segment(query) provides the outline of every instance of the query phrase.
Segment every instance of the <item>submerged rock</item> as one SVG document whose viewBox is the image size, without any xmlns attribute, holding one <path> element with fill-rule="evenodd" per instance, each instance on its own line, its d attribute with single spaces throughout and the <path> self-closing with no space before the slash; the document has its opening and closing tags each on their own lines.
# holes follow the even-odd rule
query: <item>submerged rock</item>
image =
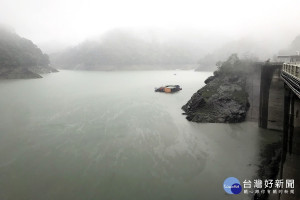
<svg viewBox="0 0 300 200">
<path fill-rule="evenodd" d="M 36 66 L 32 67 L 27 68 L 32 72 L 38 74 L 42 74 L 53 73 L 58 72 L 58 70 L 50 66 Z"/>
<path fill-rule="evenodd" d="M 5 67 L 0 68 L 0 79 L 31 79 L 42 78 L 42 76 L 40 74 L 52 73 L 57 72 L 59 71 L 54 68 L 49 66 L 37 66 L 33 67 L 19 67 L 3 68 Z"/>
<path fill-rule="evenodd" d="M 15 68 L 11 69 L 4 69 L 0 70 L 0 79 L 30 79 L 41 78 L 43 77 L 38 74 L 33 72 L 26 68 Z"/>
</svg>

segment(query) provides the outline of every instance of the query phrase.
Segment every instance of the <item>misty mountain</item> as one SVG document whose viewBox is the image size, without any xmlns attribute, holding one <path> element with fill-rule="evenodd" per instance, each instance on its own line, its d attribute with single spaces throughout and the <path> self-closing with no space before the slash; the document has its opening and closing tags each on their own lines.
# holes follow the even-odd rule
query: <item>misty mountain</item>
<svg viewBox="0 0 300 200">
<path fill-rule="evenodd" d="M 52 63 L 62 68 L 71 69 L 105 70 L 120 69 L 161 69 L 182 68 L 180 66 L 195 66 L 199 58 L 204 54 L 206 46 L 199 45 L 197 42 L 189 40 L 185 38 L 170 38 L 163 40 L 156 38 L 146 37 L 146 38 L 129 31 L 111 31 L 100 38 L 86 41 L 72 48 L 70 48 L 60 53 L 50 54 L 50 58 Z"/>
<path fill-rule="evenodd" d="M 297 51 L 300 51 L 300 35 L 298 35 L 290 44 L 287 48 L 279 51 L 279 55 L 295 55 Z"/>
<path fill-rule="evenodd" d="M 216 63 L 222 60 L 224 60 L 232 54 L 238 54 L 241 59 L 246 60 L 267 60 L 268 58 L 272 58 L 273 56 L 278 50 L 277 48 L 270 45 L 269 46 L 270 41 L 263 41 L 263 42 L 249 38 L 242 38 L 242 39 L 231 41 L 219 48 L 201 58 L 198 62 L 199 66 L 197 70 L 201 71 L 204 69 L 210 68 L 210 69 L 214 70 L 217 68 Z"/>
<path fill-rule="evenodd" d="M 41 77 L 37 74 L 50 72 L 55 71 L 54 69 L 49 67 L 50 62 L 48 56 L 41 51 L 33 42 L 25 38 L 23 38 L 18 35 L 12 30 L 3 26 L 0 26 L 0 78 L 37 78 Z"/>
</svg>

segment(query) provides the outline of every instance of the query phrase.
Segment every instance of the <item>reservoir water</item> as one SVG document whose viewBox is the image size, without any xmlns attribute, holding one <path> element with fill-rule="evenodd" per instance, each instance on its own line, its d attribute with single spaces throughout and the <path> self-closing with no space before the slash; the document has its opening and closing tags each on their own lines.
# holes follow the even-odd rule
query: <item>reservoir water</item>
<svg viewBox="0 0 300 200">
<path fill-rule="evenodd" d="M 42 79 L 28 80 L 0 80 L 0 200 L 7 200 L 170 200 L 250 199 L 249 195 L 229 195 L 222 189 L 225 178 L 233 176 L 242 181 L 255 178 L 261 148 L 266 144 L 278 139 L 278 133 L 257 128 L 257 123 L 247 122 L 236 124 L 199 124 L 187 121 L 181 108 L 197 90 L 204 86 L 204 80 L 212 74 L 208 72 L 180 71 L 133 71 L 111 72 L 63 71 L 47 75 Z M 155 93 L 153 88 L 166 84 L 178 84 L 184 89 L 176 94 Z"/>
</svg>

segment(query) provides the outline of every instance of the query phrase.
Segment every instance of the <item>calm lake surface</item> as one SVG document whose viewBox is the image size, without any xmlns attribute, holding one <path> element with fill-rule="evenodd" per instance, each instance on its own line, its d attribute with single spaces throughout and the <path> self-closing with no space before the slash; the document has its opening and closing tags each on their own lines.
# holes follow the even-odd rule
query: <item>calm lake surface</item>
<svg viewBox="0 0 300 200">
<path fill-rule="evenodd" d="M 139 71 L 107 72 L 63 71 L 47 75 L 42 79 L 30 80 L 0 80 L 0 200 L 149 200 L 183 200 L 250 199 L 247 195 L 227 195 L 223 189 L 223 182 L 228 177 L 233 176 L 241 180 L 257 178 L 256 173 L 260 148 L 278 138 L 278 133 L 257 128 L 257 124 L 249 122 L 237 124 L 199 124 L 187 121 L 181 108 L 197 90 L 204 86 L 204 80 L 213 73 L 188 71 Z M 176 94 L 155 93 L 153 88 L 166 84 L 178 84 L 184 89 Z"/>
</svg>

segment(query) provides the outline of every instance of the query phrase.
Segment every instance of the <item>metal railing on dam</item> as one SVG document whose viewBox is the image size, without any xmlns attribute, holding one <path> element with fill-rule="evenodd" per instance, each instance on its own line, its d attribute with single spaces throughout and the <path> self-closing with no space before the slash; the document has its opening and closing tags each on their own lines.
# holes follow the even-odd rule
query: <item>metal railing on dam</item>
<svg viewBox="0 0 300 200">
<path fill-rule="evenodd" d="M 284 63 L 282 69 L 281 76 L 283 80 L 292 91 L 300 98 L 300 63 Z"/>
<path fill-rule="evenodd" d="M 300 63 L 284 63 L 283 66 L 282 71 L 283 71 L 291 75 L 292 77 L 293 75 L 296 79 L 300 80 Z"/>
</svg>

